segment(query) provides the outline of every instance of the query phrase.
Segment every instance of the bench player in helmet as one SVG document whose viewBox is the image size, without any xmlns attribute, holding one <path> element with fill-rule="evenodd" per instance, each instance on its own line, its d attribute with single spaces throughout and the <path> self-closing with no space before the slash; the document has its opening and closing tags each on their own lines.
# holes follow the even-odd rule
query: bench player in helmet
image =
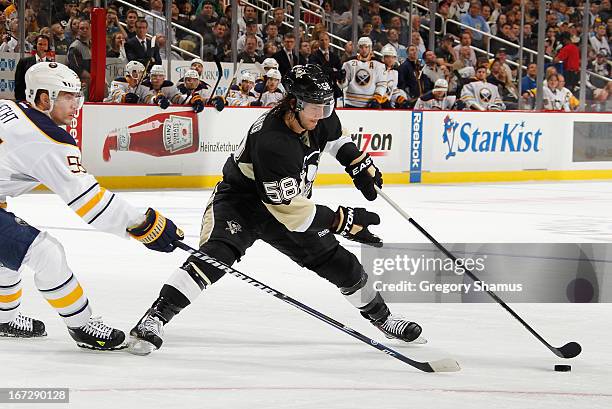
<svg viewBox="0 0 612 409">
<path fill-rule="evenodd" d="M 246 71 L 241 74 L 239 89 L 230 91 L 227 97 L 227 106 L 251 106 L 252 103 L 257 101 L 257 95 L 254 91 L 255 77 L 252 73 Z"/>
<path fill-rule="evenodd" d="M 111 83 L 108 95 L 103 102 L 130 103 L 128 104 L 144 103 L 144 98 L 150 90 L 141 84 L 140 85 L 142 76 L 145 75 L 145 68 L 143 64 L 137 61 L 129 61 L 125 67 L 125 76 L 116 78 Z"/>
<path fill-rule="evenodd" d="M 200 81 L 200 85 L 202 89 L 206 90 L 210 90 L 208 95 L 202 95 L 205 99 L 209 97 L 212 89 L 209 84 L 202 80 L 202 75 L 204 68 L 204 61 L 199 58 L 195 58 L 191 60 L 190 66 L 190 70 L 194 70 L 198 73 L 198 77 Z M 186 75 L 178 80 L 176 85 L 178 87 L 185 82 Z"/>
<path fill-rule="evenodd" d="M 183 83 L 179 84 L 177 88 L 182 94 L 179 104 L 184 105 L 191 105 L 192 109 L 197 113 L 201 112 L 204 108 L 206 99 L 208 94 L 207 89 L 203 86 L 197 71 L 191 69 L 186 71 L 185 75 L 183 79 Z"/>
<path fill-rule="evenodd" d="M 356 186 L 369 201 L 377 197 L 375 186 L 382 186 L 382 176 L 367 153 L 361 153 L 349 135 L 343 135 L 340 121 L 334 110 L 335 100 L 330 80 L 317 65 L 300 65 L 292 68 L 283 79 L 287 95 L 277 106 L 266 112 L 252 124 L 236 152 L 228 158 L 223 169 L 223 181 L 217 184 L 205 210 L 200 239 L 200 250 L 212 257 L 229 265 L 240 259 L 256 240 L 263 240 L 299 264 L 332 283 L 363 316 L 388 336 L 409 342 L 419 337 L 421 330 L 419 325 L 391 314 L 380 294 L 374 289 L 356 256 L 340 245 L 335 234 L 357 242 L 378 246 L 383 244 L 367 227 L 380 223 L 379 216 L 362 208 L 339 206 L 337 210 L 313 202 L 310 198 L 321 155 L 324 151 L 337 159 L 353 179 Z M 163 344 L 163 327 L 179 312 L 194 301 L 202 291 L 220 279 L 223 274 L 195 257 L 190 257 L 173 274 L 162 288 L 159 297 L 132 330 L 129 352 L 145 355 Z"/>
<path fill-rule="evenodd" d="M 171 81 L 167 80 L 165 71 L 162 65 L 154 65 L 151 69 L 149 79 L 146 79 L 142 84 L 150 90 L 144 99 L 144 103 L 157 105 L 166 110 L 171 104 L 180 104 L 182 95 L 178 89 Z"/>
<path fill-rule="evenodd" d="M 268 72 L 272 69 L 278 70 L 279 66 L 278 62 L 273 58 L 270 57 L 263 60 L 261 66 L 264 72 L 263 77 L 257 78 L 255 84 L 254 91 L 258 94 L 265 92 L 265 83 L 268 76 Z M 283 93 L 285 91 L 280 81 L 277 88 Z"/>
<path fill-rule="evenodd" d="M 419 97 L 413 109 L 416 110 L 450 110 L 454 109 L 456 101 L 456 96 L 452 95 L 448 95 L 448 82 L 444 79 L 437 79 L 432 90 Z"/>
<path fill-rule="evenodd" d="M 112 350 L 124 347 L 125 333 L 107 325 L 99 318 L 92 318 L 92 308 L 84 290 L 67 263 L 65 252 L 60 242 L 48 233 L 29 225 L 6 208 L 6 198 L 20 196 L 42 183 L 55 193 L 88 224 L 96 229 L 127 238 L 133 236 L 155 251 L 173 251 L 174 241 L 182 238 L 182 234 L 171 221 L 151 208 L 144 214 L 115 194 L 101 187 L 93 175 L 89 174 L 81 164 L 81 154 L 72 136 L 59 126 L 69 124 L 82 104 L 81 83 L 77 75 L 65 65 L 53 62 L 41 62 L 29 69 L 25 75 L 27 103 L 17 103 L 7 100 L 0 100 L 0 198 L 0 210 L 0 337 L 37 337 L 46 335 L 44 323 L 25 316 L 20 311 L 22 291 L 21 279 L 25 266 L 34 272 L 34 281 L 38 290 L 63 319 L 71 336 L 81 347 L 102 350 Z"/>
<path fill-rule="evenodd" d="M 276 106 L 284 97 L 284 93 L 279 86 L 281 82 L 282 76 L 279 70 L 275 69 L 270 69 L 267 73 L 267 78 L 264 90 L 260 101 L 262 106 L 271 107 Z"/>
<path fill-rule="evenodd" d="M 385 66 L 386 86 L 386 92 L 385 97 L 386 101 L 383 102 L 382 107 L 385 108 L 395 108 L 408 109 L 408 103 L 407 96 L 404 90 L 397 88 L 398 83 L 397 58 L 397 52 L 394 46 L 387 44 L 382 48 L 381 52 L 383 56 L 383 62 Z"/>
<path fill-rule="evenodd" d="M 461 100 L 465 107 L 464 110 L 473 110 L 482 111 L 493 110 L 498 111 L 505 110 L 505 105 L 502 100 L 499 93 L 498 87 L 490 83 L 486 82 L 487 72 L 487 67 L 483 65 L 476 68 L 475 73 L 475 78 L 461 89 Z"/>
<path fill-rule="evenodd" d="M 380 108 L 383 103 L 385 103 L 386 88 L 385 67 L 383 63 L 374 59 L 372 51 L 372 40 L 368 37 L 361 37 L 358 42 L 358 52 L 355 57 L 345 62 L 342 67 L 346 74 L 343 82 L 341 86 L 344 90 L 345 94 L 345 107 L 370 108 Z"/>
</svg>

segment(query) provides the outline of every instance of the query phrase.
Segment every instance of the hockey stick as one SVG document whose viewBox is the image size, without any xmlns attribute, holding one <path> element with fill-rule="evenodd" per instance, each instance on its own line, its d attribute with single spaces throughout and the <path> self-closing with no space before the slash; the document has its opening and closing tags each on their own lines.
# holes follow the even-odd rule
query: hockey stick
<svg viewBox="0 0 612 409">
<path fill-rule="evenodd" d="M 242 58 L 238 63 L 232 79 L 228 87 L 224 96 L 225 101 L 226 100 L 229 93 L 237 78 L 239 72 L 243 63 L 243 62 Z"/>
<path fill-rule="evenodd" d="M 558 357 L 569 359 L 575 357 L 581 353 L 582 349 L 581 345 L 576 342 L 570 342 L 558 348 L 551 345 L 496 294 L 492 291 L 488 290 L 486 292 L 500 305 L 517 320 L 535 337 Z M 385 193 L 375 185 L 376 192 L 392 207 L 440 250 L 444 254 L 455 263 L 457 263 L 457 258 L 433 237 Z M 474 273 L 462 265 L 465 272 L 473 281 L 481 281 Z"/>
<path fill-rule="evenodd" d="M 459 364 L 450 358 L 435 361 L 421 362 L 413 360 L 394 350 L 354 330 L 318 311 L 298 301 L 227 265 L 199 251 L 180 241 L 177 241 L 173 244 L 196 257 L 210 266 L 224 273 L 228 273 L 235 276 L 248 283 L 260 290 L 281 300 L 326 323 L 359 340 L 364 343 L 373 347 L 413 367 L 425 372 L 454 372 L 460 370 Z"/>
<path fill-rule="evenodd" d="M 218 77 L 216 82 L 213 88 L 209 98 L 207 102 L 206 101 L 206 105 L 209 105 L 215 95 L 215 93 L 222 77 L 223 73 L 221 62 L 218 56 L 214 54 L 214 61 L 216 65 L 218 72 Z"/>
</svg>

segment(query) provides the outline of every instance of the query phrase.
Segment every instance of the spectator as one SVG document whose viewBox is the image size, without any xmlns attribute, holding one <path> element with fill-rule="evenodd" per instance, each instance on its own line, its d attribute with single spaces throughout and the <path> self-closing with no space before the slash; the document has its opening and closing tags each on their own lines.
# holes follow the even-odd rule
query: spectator
<svg viewBox="0 0 612 409">
<path fill-rule="evenodd" d="M 80 21 L 81 21 L 79 17 L 74 17 L 69 20 L 68 25 L 68 30 L 65 30 L 65 33 L 66 39 L 69 43 L 70 44 L 78 37 L 78 33 Z"/>
<path fill-rule="evenodd" d="M 257 37 L 253 34 L 247 33 L 246 37 L 244 50 L 238 54 L 238 60 L 244 63 L 253 63 L 260 62 L 261 57 L 257 51 Z"/>
<path fill-rule="evenodd" d="M 126 39 L 123 33 L 119 32 L 115 32 L 110 39 L 110 45 L 107 50 L 106 56 L 110 58 L 118 58 L 122 59 L 124 64 L 128 63 L 127 62 L 127 56 L 125 50 L 125 45 Z"/>
<path fill-rule="evenodd" d="M 237 43 L 237 50 L 240 52 L 244 50 L 246 38 L 249 34 L 255 36 L 256 43 L 256 49 L 258 54 L 262 53 L 264 44 L 263 40 L 257 35 L 258 31 L 258 26 L 256 20 L 249 20 L 245 22 L 246 26 L 246 30 L 245 34 L 238 38 Z"/>
<path fill-rule="evenodd" d="M 263 39 L 265 43 L 272 42 L 278 47 L 282 44 L 282 37 L 279 33 L 278 26 L 273 22 L 268 22 L 265 27 L 265 34 Z"/>
<path fill-rule="evenodd" d="M 412 45 L 413 46 L 408 47 L 407 59 L 402 63 L 398 69 L 398 88 L 405 91 L 412 106 L 421 95 L 422 91 L 417 80 L 417 74 L 422 70 L 418 58 L 418 52 L 416 47 Z"/>
<path fill-rule="evenodd" d="M 22 58 L 18 62 L 15 71 L 15 101 L 22 101 L 26 99 L 25 89 L 26 91 L 25 75 L 27 70 L 38 62 L 52 61 L 47 58 L 46 55 L 49 50 L 49 38 L 43 34 L 36 37 L 35 46 L 35 55 Z"/>
<path fill-rule="evenodd" d="M 507 109 L 516 109 L 518 100 L 517 90 L 509 77 L 503 67 L 503 63 L 499 59 L 495 59 L 491 64 L 490 73 L 486 81 L 498 87 L 498 91 L 505 104 Z"/>
<path fill-rule="evenodd" d="M 192 25 L 192 28 L 203 36 L 211 32 L 215 25 L 218 20 L 215 14 L 213 4 L 210 0 L 206 0 L 203 4 L 199 14 L 195 19 Z"/>
<path fill-rule="evenodd" d="M 398 16 L 392 16 L 389 25 L 389 29 L 393 29 L 397 30 L 398 34 L 398 38 L 397 42 L 403 45 L 407 45 L 409 40 L 409 33 L 407 24 L 402 24 L 403 20 Z M 405 58 L 401 58 L 402 62 Z M 398 52 L 398 59 L 400 57 Z"/>
<path fill-rule="evenodd" d="M 18 42 L 19 34 L 19 21 L 17 18 L 13 18 L 9 24 L 9 32 L 4 35 L 3 42 L 0 46 L 0 52 L 19 52 L 19 40 Z M 27 44 L 24 51 L 29 51 L 28 48 L 31 48 Z"/>
<path fill-rule="evenodd" d="M 378 49 L 388 42 L 387 37 L 383 29 L 381 16 L 376 14 L 371 16 L 372 30 L 369 36 L 371 38 L 374 45 L 376 49 Z"/>
<path fill-rule="evenodd" d="M 126 40 L 126 41 L 136 36 L 136 23 L 138 19 L 138 15 L 137 11 L 133 9 L 129 9 L 126 14 L 126 16 L 125 20 L 126 26 L 125 30 L 127 35 Z"/>
<path fill-rule="evenodd" d="M 390 28 L 387 33 L 388 44 L 392 46 L 396 51 L 397 57 L 400 64 L 406 59 L 407 53 L 407 48 L 403 45 L 399 43 L 399 34 L 396 28 Z"/>
<path fill-rule="evenodd" d="M 302 65 L 306 62 L 296 53 L 294 49 L 295 45 L 295 36 L 291 33 L 287 33 L 284 37 L 283 45 L 283 49 L 277 52 L 273 57 L 279 64 L 279 70 L 283 76 L 295 65 Z"/>
<path fill-rule="evenodd" d="M 177 53 L 171 49 L 169 57 L 166 53 L 166 43 L 167 39 L 165 33 L 157 33 L 156 37 L 156 48 L 158 49 L 160 57 L 162 61 L 167 60 L 171 60 L 169 59 L 180 61 L 184 59 Z"/>
<path fill-rule="evenodd" d="M 457 59 L 460 59 L 460 49 L 463 47 L 468 47 L 470 50 L 470 54 L 469 58 L 470 62 L 470 66 L 475 67 L 477 61 L 475 51 L 471 48 L 472 42 L 472 36 L 470 31 L 464 31 L 460 37 L 460 44 L 454 47 L 455 55 Z"/>
<path fill-rule="evenodd" d="M 467 15 L 470 7 L 469 1 L 465 0 L 452 0 L 450 7 L 450 17 L 460 22 L 464 15 Z"/>
<path fill-rule="evenodd" d="M 469 83 L 463 86 L 461 93 L 461 99 L 465 107 L 464 110 L 472 110 L 481 111 L 494 110 L 499 111 L 505 109 L 505 106 L 499 94 L 497 87 L 486 82 L 487 73 L 487 69 L 485 65 L 481 65 L 476 69 L 475 78 Z"/>
<path fill-rule="evenodd" d="M 508 64 L 507 63 L 507 53 L 505 48 L 499 48 L 495 54 L 495 58 L 500 64 L 505 73 L 507 78 L 511 80 L 513 80 L 512 70 Z M 492 63 L 494 60 L 490 62 Z"/>
<path fill-rule="evenodd" d="M 136 23 L 136 36 L 127 41 L 125 45 L 126 54 L 128 61 L 140 61 L 146 68 L 153 64 L 161 65 L 162 60 L 157 45 L 153 45 L 151 40 L 146 37 L 148 29 L 148 24 L 146 20 L 140 17 Z"/>
<path fill-rule="evenodd" d="M 607 59 L 605 54 L 601 52 L 598 52 L 595 60 L 590 62 L 587 68 L 588 70 L 606 78 L 612 78 L 612 65 Z M 593 76 L 590 78 L 590 82 L 597 88 L 605 88 L 607 81 Z"/>
<path fill-rule="evenodd" d="M 79 33 L 77 37 L 70 46 L 67 55 L 67 66 L 74 71 L 85 85 L 87 89 L 88 87 L 90 79 L 91 53 L 90 45 L 91 37 L 91 31 L 90 22 L 86 20 L 82 20 L 79 24 Z"/>
<path fill-rule="evenodd" d="M 445 63 L 448 67 L 452 66 L 456 59 L 455 53 L 453 48 L 454 40 L 452 35 L 445 35 L 442 39 L 439 47 L 435 51 L 436 56 L 444 59 Z"/>
<path fill-rule="evenodd" d="M 484 19 L 481 14 L 481 5 L 479 1 L 474 1 L 470 4 L 469 13 L 465 14 L 461 17 L 461 23 L 469 26 L 478 31 L 474 31 L 472 40 L 475 46 L 482 49 L 486 48 L 486 44 L 488 41 L 488 37 L 486 37 L 481 33 L 479 31 L 487 33 L 491 33 L 489 27 L 487 23 Z"/>
<path fill-rule="evenodd" d="M 157 32 L 163 29 L 165 22 L 151 15 L 147 14 L 144 18 L 147 23 L 147 34 L 153 35 Z M 150 13 L 156 16 L 164 17 L 163 0 L 150 0 Z"/>
<path fill-rule="evenodd" d="M 239 34 L 242 35 L 246 33 L 246 25 L 247 21 L 252 20 L 257 21 L 257 11 L 252 5 L 246 4 L 243 9 L 243 17 L 238 19 Z"/>
<path fill-rule="evenodd" d="M 555 111 L 563 111 L 570 112 L 569 101 L 565 101 L 565 94 L 558 89 L 558 78 L 557 74 L 553 74 L 547 77 L 547 81 L 543 88 L 543 106 L 544 110 Z"/>
<path fill-rule="evenodd" d="M 262 58 L 272 58 L 278 51 L 278 46 L 275 44 L 277 43 L 269 42 L 264 45 L 264 49 Z"/>
<path fill-rule="evenodd" d="M 421 19 L 419 15 L 412 15 L 412 44 L 416 45 L 419 49 L 419 55 L 425 54 L 426 48 L 423 38 L 426 38 L 426 33 L 421 33 Z"/>
<path fill-rule="evenodd" d="M 336 97 L 340 97 L 342 95 L 337 85 L 338 82 L 342 82 L 343 80 L 341 73 L 342 63 L 338 55 L 330 46 L 330 38 L 328 33 L 324 32 L 319 34 L 319 47 L 311 56 L 311 63 L 320 65 L 325 73 L 326 72 L 334 84 Z"/>
<path fill-rule="evenodd" d="M 437 63 L 436 56 L 433 51 L 427 51 L 424 55 L 424 62 L 425 64 L 420 74 L 420 78 L 423 82 L 423 87 L 422 92 L 427 92 L 432 90 L 436 81 L 439 79 L 444 79 L 444 74 Z"/>
<path fill-rule="evenodd" d="M 312 52 L 310 42 L 306 41 L 302 41 L 300 44 L 299 55 L 300 53 L 299 58 L 304 61 L 305 65 L 311 63 L 310 59 Z"/>
<path fill-rule="evenodd" d="M 354 53 L 353 52 L 353 48 L 352 41 L 348 41 L 344 46 L 344 51 L 342 52 L 340 57 L 341 63 L 343 63 L 347 61 L 352 58 L 353 58 Z"/>
<path fill-rule="evenodd" d="M 229 40 L 226 35 L 228 29 L 226 25 L 220 22 L 217 22 L 214 27 L 212 33 L 204 37 L 204 46 L 205 54 L 213 56 L 217 56 L 220 61 L 226 61 L 228 57 L 226 51 L 229 50 Z"/>
<path fill-rule="evenodd" d="M 558 74 L 558 88 L 562 94 L 564 103 L 568 105 L 571 111 L 575 111 L 579 106 L 579 101 L 565 86 L 565 80 L 564 75 Z"/>
<path fill-rule="evenodd" d="M 596 27 L 594 36 L 590 37 L 589 41 L 591 46 L 596 53 L 601 53 L 608 58 L 612 57 L 610 50 L 609 44 L 606 35 L 606 25 L 600 24 Z"/>
<path fill-rule="evenodd" d="M 67 54 L 70 43 L 68 42 L 64 33 L 64 28 L 60 22 L 56 22 L 51 25 L 52 41 L 54 49 L 56 55 L 65 55 Z"/>
<path fill-rule="evenodd" d="M 504 23 L 501 28 L 501 32 L 497 35 L 500 39 L 513 43 L 518 44 L 519 40 L 513 36 L 512 25 L 509 23 Z M 499 49 L 507 47 L 506 43 L 499 41 L 496 39 L 491 39 L 491 45 L 490 49 L 493 54 L 496 54 Z"/>
<path fill-rule="evenodd" d="M 476 66 L 472 63 L 471 56 L 471 48 L 467 46 L 464 46 L 460 48 L 459 54 L 455 62 L 453 63 L 452 68 L 455 71 L 464 72 L 465 69 L 470 67 L 473 68 Z"/>
<path fill-rule="evenodd" d="M 521 90 L 523 98 L 528 99 L 533 95 L 535 91 L 529 92 L 537 88 L 537 64 L 533 63 L 529 63 L 526 74 L 521 81 Z"/>
<path fill-rule="evenodd" d="M 179 4 L 179 13 L 177 17 L 177 24 L 192 29 L 193 24 L 196 18 L 195 13 L 193 9 L 193 5 L 190 1 L 186 1 Z"/>
<path fill-rule="evenodd" d="M 580 66 L 580 51 L 576 44 L 572 43 L 568 33 L 563 33 L 560 37 L 563 46 L 554 58 L 552 63 L 563 63 L 564 73 L 568 90 L 569 89 L 573 92 L 579 80 Z"/>
<path fill-rule="evenodd" d="M 278 27 L 278 31 L 279 35 L 283 36 L 287 33 L 291 31 L 291 29 L 288 25 L 283 24 L 285 20 L 285 9 L 280 7 L 273 9 L 273 23 Z"/>
<path fill-rule="evenodd" d="M 72 19 L 78 16 L 79 11 L 78 4 L 77 0 L 64 0 L 63 5 L 64 9 L 56 15 L 57 20 L 61 22 L 63 21 L 67 23 Z"/>
<path fill-rule="evenodd" d="M 106 33 L 107 37 L 111 36 L 115 33 L 119 32 L 122 34 L 124 39 L 127 38 L 127 34 L 123 28 L 119 23 L 117 11 L 113 8 L 108 8 L 106 16 Z"/>
</svg>

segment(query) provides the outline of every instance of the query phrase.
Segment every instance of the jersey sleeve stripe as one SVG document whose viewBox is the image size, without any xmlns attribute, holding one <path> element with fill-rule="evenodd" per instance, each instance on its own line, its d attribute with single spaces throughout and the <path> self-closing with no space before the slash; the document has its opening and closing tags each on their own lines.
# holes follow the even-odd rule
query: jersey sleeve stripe
<svg viewBox="0 0 612 409">
<path fill-rule="evenodd" d="M 100 184 L 98 183 L 96 183 L 93 185 L 84 192 L 74 199 L 68 203 L 68 206 L 70 206 L 79 200 L 87 194 L 93 189 Z"/>
<path fill-rule="evenodd" d="M 103 207 L 101 211 L 96 214 L 88 223 L 89 224 L 93 223 L 109 206 L 113 200 L 115 196 L 115 194 L 112 194 L 107 204 Z"/>
<path fill-rule="evenodd" d="M 106 192 L 106 188 L 100 188 L 100 189 L 96 195 L 95 195 L 88 201 L 82 206 L 78 209 L 77 208 L 76 212 L 78 216 L 82 217 L 86 214 L 101 201 Z"/>
</svg>

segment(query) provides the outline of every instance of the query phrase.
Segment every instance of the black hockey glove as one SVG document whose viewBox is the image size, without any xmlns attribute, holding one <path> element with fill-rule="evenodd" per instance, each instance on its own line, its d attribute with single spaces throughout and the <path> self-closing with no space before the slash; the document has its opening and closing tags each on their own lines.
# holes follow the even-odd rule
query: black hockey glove
<svg viewBox="0 0 612 409">
<path fill-rule="evenodd" d="M 170 100 L 169 102 L 168 98 L 161 94 L 160 94 L 155 97 L 155 101 L 153 101 L 163 109 L 167 109 L 170 105 Z"/>
<path fill-rule="evenodd" d="M 382 247 L 382 240 L 377 236 L 373 234 L 368 230 L 368 226 L 380 224 L 380 218 L 376 213 L 370 212 L 363 208 L 356 208 L 339 206 L 335 218 L 334 222 L 332 227 L 336 233 L 350 240 L 365 244 L 371 245 L 375 247 Z"/>
<path fill-rule="evenodd" d="M 359 162 L 350 165 L 345 168 L 345 170 L 351 177 L 357 189 L 361 191 L 364 196 L 367 200 L 372 201 L 377 198 L 377 193 L 374 186 L 382 188 L 383 182 L 382 175 L 379 169 L 375 166 L 371 157 L 367 153 Z"/>
<path fill-rule="evenodd" d="M 225 107 L 225 102 L 222 96 L 217 96 L 213 98 L 212 97 L 211 103 L 212 107 L 213 105 L 217 111 L 221 112 Z"/>
<path fill-rule="evenodd" d="M 367 107 L 373 109 L 379 109 L 381 108 L 381 104 L 375 99 L 372 99 L 372 100 L 368 102 Z"/>
<path fill-rule="evenodd" d="M 250 104 L 250 106 L 260 107 L 264 105 L 263 104 L 261 101 L 252 101 Z"/>
<path fill-rule="evenodd" d="M 192 108 L 195 113 L 199 113 L 203 111 L 205 105 L 203 100 L 199 99 L 192 103 Z"/>
<path fill-rule="evenodd" d="M 138 95 L 134 93 L 127 93 L 124 98 L 124 102 L 130 104 L 134 104 L 138 103 L 139 99 Z"/>
<path fill-rule="evenodd" d="M 184 236 L 183 231 L 174 224 L 171 220 L 166 218 L 150 207 L 145 214 L 145 220 L 141 225 L 130 227 L 127 230 L 132 237 L 141 242 L 148 248 L 155 251 L 164 252 L 171 252 L 176 248 L 174 242 L 178 240 L 183 240 Z"/>
</svg>

